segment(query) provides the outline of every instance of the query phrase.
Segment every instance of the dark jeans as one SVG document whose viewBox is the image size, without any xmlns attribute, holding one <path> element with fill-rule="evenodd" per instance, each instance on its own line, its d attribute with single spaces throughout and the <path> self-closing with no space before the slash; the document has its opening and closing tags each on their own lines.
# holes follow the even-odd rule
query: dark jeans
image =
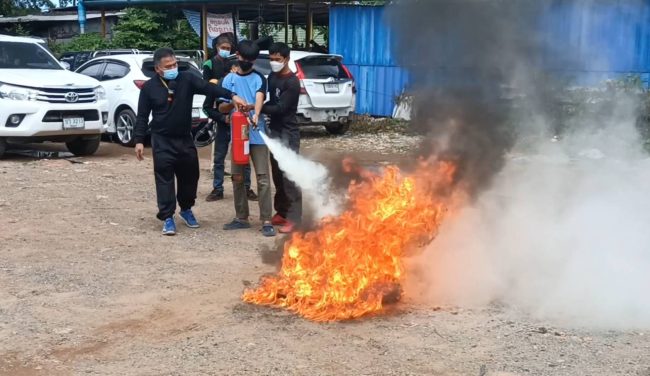
<svg viewBox="0 0 650 376">
<path fill-rule="evenodd" d="M 213 183 L 213 188 L 218 191 L 223 192 L 224 188 L 223 186 L 225 177 L 225 159 L 228 152 L 231 141 L 231 129 L 230 125 L 223 123 L 217 123 L 217 131 L 215 139 L 215 147 L 213 171 L 214 176 Z M 247 190 L 251 188 L 251 171 L 250 164 L 244 168 L 244 183 Z"/>
<path fill-rule="evenodd" d="M 277 213 L 292 222 L 297 224 L 301 223 L 302 217 L 302 193 L 299 187 L 293 182 L 287 178 L 285 173 L 280 169 L 277 161 L 271 153 L 271 165 L 273 182 L 276 189 L 276 193 L 274 197 L 274 207 Z M 293 132 L 272 130 L 271 137 L 280 139 L 284 145 L 299 154 L 300 142 L 300 136 L 299 131 Z"/>
<path fill-rule="evenodd" d="M 176 209 L 176 200 L 183 211 L 194 207 L 196 197 L 199 177 L 199 162 L 196 148 L 191 136 L 183 137 L 170 137 L 153 134 L 151 138 L 158 209 L 157 219 L 164 220 L 173 216 Z"/>
</svg>

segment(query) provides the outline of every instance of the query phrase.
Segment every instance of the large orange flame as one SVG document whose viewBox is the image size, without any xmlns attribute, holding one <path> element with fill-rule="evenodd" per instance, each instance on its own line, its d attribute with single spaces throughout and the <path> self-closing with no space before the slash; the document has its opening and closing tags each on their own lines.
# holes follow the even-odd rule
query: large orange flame
<svg viewBox="0 0 650 376">
<path fill-rule="evenodd" d="M 380 176 L 360 170 L 363 181 L 351 184 L 349 191 L 350 207 L 339 217 L 324 219 L 317 230 L 305 233 L 295 233 L 285 245 L 281 270 L 277 275 L 263 278 L 259 286 L 245 291 L 242 298 L 247 302 L 286 308 L 314 321 L 329 321 L 351 319 L 382 310 L 386 287 L 398 285 L 404 276 L 403 258 L 408 251 L 433 239 L 446 211 L 444 196 L 440 192 L 451 185 L 455 169 L 453 165 L 444 162 L 433 165 L 424 162 L 412 176 L 403 176 L 397 167 L 387 167 Z"/>
</svg>

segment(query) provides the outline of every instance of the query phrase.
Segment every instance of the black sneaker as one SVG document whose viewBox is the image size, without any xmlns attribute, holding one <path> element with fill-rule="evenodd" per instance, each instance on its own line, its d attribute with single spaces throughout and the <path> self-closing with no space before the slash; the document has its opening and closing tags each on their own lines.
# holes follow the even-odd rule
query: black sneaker
<svg viewBox="0 0 650 376">
<path fill-rule="evenodd" d="M 220 190 L 213 189 L 211 193 L 206 197 L 206 201 L 209 202 L 217 201 L 220 200 L 224 199 L 224 195 L 223 191 L 218 191 Z"/>
<path fill-rule="evenodd" d="M 251 189 L 249 188 L 247 192 L 247 196 L 248 200 L 253 201 L 258 201 L 258 197 L 255 192 Z"/>
</svg>

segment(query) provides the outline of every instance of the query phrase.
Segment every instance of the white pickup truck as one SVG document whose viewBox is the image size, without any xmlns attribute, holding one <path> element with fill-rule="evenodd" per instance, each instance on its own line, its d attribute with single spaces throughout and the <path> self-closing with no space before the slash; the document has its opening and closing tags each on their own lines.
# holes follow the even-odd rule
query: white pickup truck
<svg viewBox="0 0 650 376">
<path fill-rule="evenodd" d="M 8 143 L 27 143 L 48 141 L 55 142 L 65 142 L 69 151 L 78 156 L 90 155 L 96 152 L 100 144 L 101 134 L 105 132 L 108 126 L 108 104 L 105 91 L 98 81 L 90 77 L 68 71 L 40 44 L 38 39 L 0 35 L 0 158 L 4 154 Z"/>
</svg>

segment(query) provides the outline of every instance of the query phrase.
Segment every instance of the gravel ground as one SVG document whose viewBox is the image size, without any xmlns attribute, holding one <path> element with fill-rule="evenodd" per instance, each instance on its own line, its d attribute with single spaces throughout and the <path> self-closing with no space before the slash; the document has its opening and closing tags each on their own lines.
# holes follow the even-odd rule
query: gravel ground
<svg viewBox="0 0 650 376">
<path fill-rule="evenodd" d="M 264 239 L 259 232 L 257 221 L 253 229 L 231 234 L 220 229 L 233 215 L 230 186 L 226 191 L 227 199 L 213 204 L 202 201 L 211 188 L 209 150 L 201 150 L 202 175 L 196 212 L 203 228 L 194 231 L 181 226 L 178 237 L 161 237 L 160 224 L 155 218 L 155 199 L 151 157 L 138 164 L 130 150 L 104 143 L 97 156 L 72 161 L 36 159 L 13 155 L 0 162 L 0 375 L 490 375 L 627 375 L 650 376 L 650 332 L 589 331 L 554 327 L 498 305 L 473 310 L 421 305 L 408 296 L 385 314 L 352 322 L 316 324 L 282 311 L 243 304 L 239 298 L 243 288 L 275 268 L 261 262 L 260 251 L 274 247 L 281 239 Z M 354 132 L 342 137 L 331 137 L 314 128 L 304 131 L 303 153 L 317 159 L 330 159 L 351 153 L 366 163 L 384 163 L 406 159 L 404 152 L 416 146 L 419 138 L 393 132 L 375 133 Z M 38 146 L 38 150 L 64 150 L 59 147 Z"/>
</svg>

